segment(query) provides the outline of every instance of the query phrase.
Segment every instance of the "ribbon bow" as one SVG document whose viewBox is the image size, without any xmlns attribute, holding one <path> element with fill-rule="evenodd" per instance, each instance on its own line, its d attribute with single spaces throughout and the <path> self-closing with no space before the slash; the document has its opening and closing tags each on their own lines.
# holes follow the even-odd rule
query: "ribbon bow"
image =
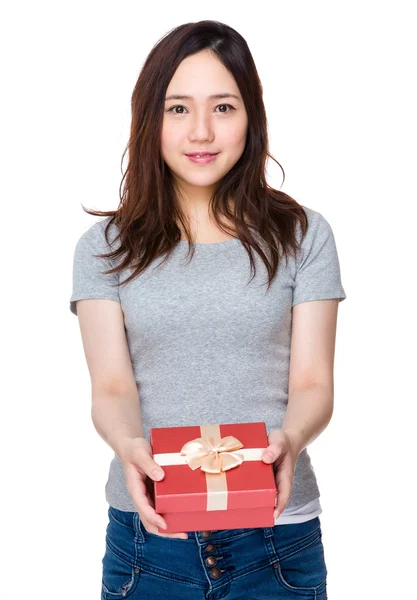
<svg viewBox="0 0 417 600">
<path fill-rule="evenodd" d="M 220 473 L 239 466 L 244 460 L 243 454 L 233 451 L 243 447 L 243 444 L 235 436 L 227 436 L 220 439 L 219 443 L 214 443 L 213 438 L 196 438 L 186 443 L 181 449 L 180 454 L 184 456 L 187 463 L 193 471 L 200 466 L 201 470 L 207 473 Z"/>
</svg>

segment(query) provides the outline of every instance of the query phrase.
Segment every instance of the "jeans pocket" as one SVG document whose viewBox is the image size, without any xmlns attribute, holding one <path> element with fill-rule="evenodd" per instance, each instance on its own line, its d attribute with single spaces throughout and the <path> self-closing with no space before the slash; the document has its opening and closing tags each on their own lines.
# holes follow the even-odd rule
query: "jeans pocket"
<svg viewBox="0 0 417 600">
<path fill-rule="evenodd" d="M 133 513 L 124 513 L 109 507 L 109 521 L 106 532 L 105 554 L 102 560 L 102 600 L 121 600 L 130 596 L 137 588 L 139 581 L 141 569 L 141 553 L 133 523 Z"/>
<path fill-rule="evenodd" d="M 325 592 L 326 588 L 327 570 L 325 560 L 321 529 L 306 537 L 303 541 L 285 549 L 280 551 L 278 561 L 274 566 L 274 573 L 280 588 L 308 598 L 310 593 L 312 599 Z"/>
<path fill-rule="evenodd" d="M 136 591 L 139 581 L 140 571 L 126 560 L 117 554 L 107 542 L 106 544 L 106 551 L 102 561 L 103 568 L 102 575 L 102 600 L 122 600 L 128 597 Z"/>
</svg>

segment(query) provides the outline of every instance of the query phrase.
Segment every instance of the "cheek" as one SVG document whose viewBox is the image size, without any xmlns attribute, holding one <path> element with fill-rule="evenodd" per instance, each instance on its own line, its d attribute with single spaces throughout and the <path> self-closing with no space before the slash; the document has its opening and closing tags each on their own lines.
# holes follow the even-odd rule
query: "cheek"
<svg viewBox="0 0 417 600">
<path fill-rule="evenodd" d="M 180 137 L 178 129 L 174 127 L 164 124 L 162 128 L 161 137 L 161 147 L 163 154 L 167 154 L 173 152 L 174 150 L 178 151 L 179 146 L 180 142 Z"/>
<path fill-rule="evenodd" d="M 227 139 L 227 143 L 226 147 L 228 148 L 230 156 L 240 156 L 244 149 L 246 141 L 246 132 L 244 131 L 238 132 L 235 130 L 231 132 Z"/>
<path fill-rule="evenodd" d="M 223 137 L 225 145 L 225 147 L 229 148 L 231 152 L 236 153 L 241 153 L 245 146 L 247 134 L 247 127 L 246 123 L 235 125 L 229 129 Z"/>
</svg>

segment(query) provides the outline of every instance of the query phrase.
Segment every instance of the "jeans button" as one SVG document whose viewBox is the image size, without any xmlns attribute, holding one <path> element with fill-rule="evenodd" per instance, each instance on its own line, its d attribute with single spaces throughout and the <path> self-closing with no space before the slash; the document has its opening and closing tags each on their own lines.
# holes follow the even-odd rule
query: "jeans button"
<svg viewBox="0 0 417 600">
<path fill-rule="evenodd" d="M 210 531 L 201 531 L 200 533 L 203 538 L 206 539 L 210 538 L 212 534 L 212 532 Z"/>
<path fill-rule="evenodd" d="M 205 560 L 205 564 L 210 567 L 214 567 L 217 563 L 217 561 L 216 557 L 212 556 L 208 556 Z"/>
<path fill-rule="evenodd" d="M 213 579 L 217 579 L 221 576 L 221 572 L 219 568 L 215 567 L 211 569 L 210 570 L 210 575 Z"/>
<path fill-rule="evenodd" d="M 210 545 L 206 546 L 205 551 L 211 553 L 209 552 L 213 552 L 216 548 L 216 546 L 212 544 L 208 544 Z"/>
</svg>

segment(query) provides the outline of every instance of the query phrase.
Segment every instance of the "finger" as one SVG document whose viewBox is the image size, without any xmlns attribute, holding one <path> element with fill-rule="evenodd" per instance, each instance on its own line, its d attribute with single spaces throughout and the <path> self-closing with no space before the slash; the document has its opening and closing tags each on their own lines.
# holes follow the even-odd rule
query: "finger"
<svg viewBox="0 0 417 600">
<path fill-rule="evenodd" d="M 164 470 L 150 456 L 145 455 L 145 457 L 141 456 L 140 466 L 146 475 L 148 475 L 153 481 L 159 481 L 164 478 L 165 474 Z"/>
<path fill-rule="evenodd" d="M 285 452 L 281 448 L 275 444 L 273 444 L 266 448 L 262 456 L 262 460 L 269 464 L 273 462 L 279 464 L 283 460 L 285 456 Z"/>
<path fill-rule="evenodd" d="M 175 538 L 184 539 L 188 539 L 188 534 L 184 532 L 178 533 L 162 533 L 156 530 L 156 533 L 162 537 Z"/>
<path fill-rule="evenodd" d="M 141 474 L 145 474 L 153 480 L 160 480 L 164 478 L 165 472 L 161 467 L 152 457 L 152 451 L 150 447 L 148 441 L 146 446 L 138 445 L 133 452 L 133 459 L 131 460 L 132 464 L 136 462 L 136 465 Z"/>
<path fill-rule="evenodd" d="M 286 506 L 289 500 L 291 494 L 292 486 L 292 478 L 287 472 L 282 472 L 279 474 L 277 486 L 278 494 L 277 505 L 274 510 L 274 518 L 276 518 L 282 513 Z"/>
<path fill-rule="evenodd" d="M 157 527 L 156 527 L 145 518 L 140 517 L 144 525 L 146 530 L 151 533 L 158 535 L 161 537 L 174 538 L 184 539 L 188 539 L 188 534 L 184 532 L 176 533 L 178 532 L 172 533 L 163 533 L 158 531 Z"/>
<path fill-rule="evenodd" d="M 166 529 L 166 525 L 165 521 L 155 510 L 150 501 L 145 482 L 142 477 L 138 472 L 133 464 L 128 464 L 125 468 L 125 475 L 127 487 L 138 512 L 142 515 L 151 523 L 155 526 L 159 526 Z"/>
<path fill-rule="evenodd" d="M 188 535 L 184 533 L 175 533 L 171 534 L 165 533 L 160 533 L 158 532 L 156 533 L 162 537 L 174 538 L 183 539 L 188 539 Z"/>
<path fill-rule="evenodd" d="M 275 461 L 278 455 L 278 450 L 276 445 L 274 444 L 270 444 L 265 450 L 262 455 L 262 460 L 263 460 L 268 463 Z"/>
</svg>

